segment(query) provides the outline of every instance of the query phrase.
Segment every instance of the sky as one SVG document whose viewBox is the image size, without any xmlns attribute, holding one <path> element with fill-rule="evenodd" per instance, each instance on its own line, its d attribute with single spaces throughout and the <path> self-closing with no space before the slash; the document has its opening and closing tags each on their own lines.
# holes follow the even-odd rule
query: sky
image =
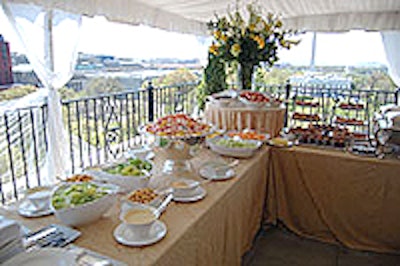
<svg viewBox="0 0 400 266">
<path fill-rule="evenodd" d="M 207 58 L 208 46 L 210 42 L 210 38 L 164 31 L 146 26 L 133 26 L 110 22 L 102 17 L 89 18 L 84 17 L 81 30 L 82 30 L 78 50 L 85 53 L 112 55 L 120 57 L 125 57 L 145 59 L 158 58 L 173 58 L 186 59 L 199 58 L 204 65 Z M 377 63 L 386 64 L 386 59 L 379 32 L 352 31 L 344 33 L 318 33 L 317 37 L 316 60 L 316 65 L 357 65 L 369 63 Z M 282 63 L 289 63 L 293 65 L 309 65 L 311 56 L 312 33 L 307 33 L 300 36 L 301 44 L 289 50 L 283 50 L 279 55 Z M 24 52 L 18 40 L 10 27 L 3 14 L 0 14 L 0 32 L 11 45 L 11 51 Z"/>
</svg>

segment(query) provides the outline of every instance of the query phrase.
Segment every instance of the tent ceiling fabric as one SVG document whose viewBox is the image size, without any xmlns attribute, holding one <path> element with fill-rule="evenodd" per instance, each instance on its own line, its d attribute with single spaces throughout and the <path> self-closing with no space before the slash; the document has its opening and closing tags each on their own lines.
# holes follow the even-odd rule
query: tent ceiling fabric
<svg viewBox="0 0 400 266">
<path fill-rule="evenodd" d="M 236 2 L 224 0 L 141 0 L 48 0 L 5 0 L 10 2 L 31 3 L 51 8 L 57 8 L 74 13 L 78 13 L 90 16 L 103 15 L 112 21 L 136 25 L 142 24 L 173 31 L 203 35 L 207 35 L 207 29 L 205 23 L 214 18 L 216 14 L 222 15 L 226 13 L 229 7 L 234 8 Z M 259 4 L 263 10 L 281 14 L 287 28 L 312 31 L 344 31 L 354 29 L 360 29 L 381 31 L 386 30 L 400 30 L 400 0 L 394 0 L 287 0 L 258 0 Z M 242 11 L 249 1 L 241 1 L 239 7 Z"/>
</svg>

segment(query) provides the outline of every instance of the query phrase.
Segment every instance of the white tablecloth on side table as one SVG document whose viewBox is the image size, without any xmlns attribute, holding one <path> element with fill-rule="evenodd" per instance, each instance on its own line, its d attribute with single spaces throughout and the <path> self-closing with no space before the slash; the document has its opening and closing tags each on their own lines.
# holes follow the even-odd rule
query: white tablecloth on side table
<svg viewBox="0 0 400 266">
<path fill-rule="evenodd" d="M 215 125 L 217 128 L 227 130 L 235 130 L 252 129 L 261 132 L 270 134 L 272 136 L 277 136 L 283 127 L 284 125 L 285 108 L 281 107 L 267 107 L 263 108 L 241 107 L 224 107 L 208 102 L 206 105 L 204 116 L 206 121 Z"/>
</svg>

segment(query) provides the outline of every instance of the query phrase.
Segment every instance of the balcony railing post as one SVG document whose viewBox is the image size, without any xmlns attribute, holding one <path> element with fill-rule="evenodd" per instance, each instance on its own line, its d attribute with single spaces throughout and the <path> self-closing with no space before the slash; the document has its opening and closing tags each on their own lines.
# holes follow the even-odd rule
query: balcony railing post
<svg viewBox="0 0 400 266">
<path fill-rule="evenodd" d="M 288 114 L 289 102 L 291 87 L 290 81 L 288 80 L 287 79 L 285 86 L 285 102 L 286 100 L 285 109 L 285 114 L 284 123 L 284 127 L 287 127 L 288 125 Z"/>
<path fill-rule="evenodd" d="M 147 89 L 148 95 L 148 118 L 149 122 L 153 122 L 154 120 L 154 89 L 152 85 L 152 82 L 149 82 Z"/>
</svg>

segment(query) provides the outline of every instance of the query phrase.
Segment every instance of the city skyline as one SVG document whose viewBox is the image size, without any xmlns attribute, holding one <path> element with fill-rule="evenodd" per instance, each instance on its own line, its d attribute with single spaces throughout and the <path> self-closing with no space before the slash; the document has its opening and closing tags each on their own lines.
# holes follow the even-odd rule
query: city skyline
<svg viewBox="0 0 400 266">
<path fill-rule="evenodd" d="M 166 31 L 145 26 L 134 26 L 110 22 L 103 17 L 97 17 L 91 18 L 83 17 L 81 36 L 78 48 L 79 53 L 98 54 L 110 55 L 123 58 L 151 59 L 156 58 L 199 59 L 204 66 L 207 61 L 208 48 L 211 38 Z M 357 65 L 375 63 L 387 65 L 380 33 L 376 32 L 353 31 L 344 33 L 317 33 L 316 65 Z M 278 63 L 289 63 L 293 65 L 310 65 L 312 33 L 307 33 L 300 36 L 302 40 L 300 44 L 288 51 L 283 49 L 279 54 L 281 59 Z M 21 45 L 5 19 L 4 14 L 0 14 L 0 24 L 6 26 L 1 28 L 0 32 L 11 45 L 11 51 L 24 53 Z"/>
</svg>

